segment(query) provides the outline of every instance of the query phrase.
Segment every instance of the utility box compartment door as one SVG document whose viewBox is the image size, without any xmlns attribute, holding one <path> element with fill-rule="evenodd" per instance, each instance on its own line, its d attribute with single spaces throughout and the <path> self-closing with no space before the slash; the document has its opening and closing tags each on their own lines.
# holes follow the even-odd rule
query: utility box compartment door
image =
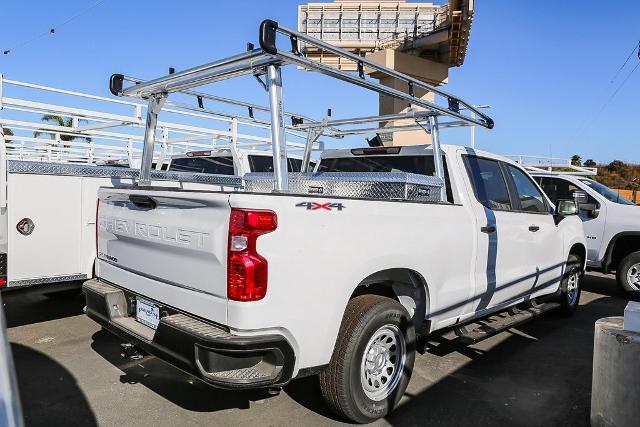
<svg viewBox="0 0 640 427">
<path fill-rule="evenodd" d="M 13 286 L 30 284 L 15 282 L 79 275 L 84 269 L 81 262 L 81 177 L 28 174 L 16 174 L 8 173 L 8 285 Z"/>
</svg>

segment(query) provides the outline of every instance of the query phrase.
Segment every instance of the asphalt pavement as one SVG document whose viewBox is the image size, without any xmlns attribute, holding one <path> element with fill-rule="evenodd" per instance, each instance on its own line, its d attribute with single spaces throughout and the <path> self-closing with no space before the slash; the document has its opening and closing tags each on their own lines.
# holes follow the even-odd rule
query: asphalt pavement
<svg viewBox="0 0 640 427">
<path fill-rule="evenodd" d="M 213 389 L 152 357 L 136 361 L 122 358 L 118 340 L 85 316 L 82 311 L 84 303 L 82 295 L 53 299 L 40 295 L 27 295 L 5 301 L 5 309 L 25 419 L 27 426 L 91 425 L 112 426 L 145 425 L 149 426 L 226 425 L 334 425 L 341 422 L 327 410 L 320 398 L 317 379 L 313 377 L 293 381 L 274 397 L 264 390 L 238 392 Z M 589 416 L 594 322 L 599 318 L 621 315 L 628 300 L 610 276 L 586 275 L 580 306 L 574 317 L 564 318 L 552 313 L 472 346 L 462 346 L 452 333 L 431 341 L 430 351 L 417 357 L 412 380 L 400 405 L 390 416 L 375 424 L 404 426 L 503 425 L 532 426 L 588 426 Z"/>
</svg>

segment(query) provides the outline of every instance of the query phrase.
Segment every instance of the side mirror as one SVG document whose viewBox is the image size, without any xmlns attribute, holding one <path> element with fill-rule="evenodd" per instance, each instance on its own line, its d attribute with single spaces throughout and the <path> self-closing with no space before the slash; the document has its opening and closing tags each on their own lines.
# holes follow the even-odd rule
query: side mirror
<svg viewBox="0 0 640 427">
<path fill-rule="evenodd" d="M 581 190 L 575 190 L 573 193 L 573 197 L 575 201 L 578 205 L 580 205 L 588 203 L 589 199 L 587 193 Z"/>
<path fill-rule="evenodd" d="M 577 204 L 575 200 L 567 200 L 559 199 L 556 203 L 556 215 L 563 217 L 578 214 L 579 210 Z"/>
<path fill-rule="evenodd" d="M 585 203 L 587 204 L 582 204 L 579 206 L 579 210 L 587 212 L 588 216 L 591 218 L 597 218 L 599 215 L 599 206 L 595 203 Z"/>
</svg>

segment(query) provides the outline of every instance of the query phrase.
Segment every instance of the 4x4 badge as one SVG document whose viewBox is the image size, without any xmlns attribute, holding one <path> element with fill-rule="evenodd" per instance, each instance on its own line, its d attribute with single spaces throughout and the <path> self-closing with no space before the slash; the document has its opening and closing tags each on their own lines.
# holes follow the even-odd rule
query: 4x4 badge
<svg viewBox="0 0 640 427">
<path fill-rule="evenodd" d="M 23 235 L 27 236 L 31 234 L 35 228 L 35 226 L 33 222 L 30 218 L 23 218 L 17 223 L 16 227 L 17 231 Z"/>
<path fill-rule="evenodd" d="M 335 209 L 341 211 L 346 208 L 342 203 L 329 203 L 307 202 L 302 202 L 297 204 L 296 203 L 296 207 L 302 207 L 308 210 L 318 210 L 322 211 L 324 210 L 331 211 Z"/>
</svg>

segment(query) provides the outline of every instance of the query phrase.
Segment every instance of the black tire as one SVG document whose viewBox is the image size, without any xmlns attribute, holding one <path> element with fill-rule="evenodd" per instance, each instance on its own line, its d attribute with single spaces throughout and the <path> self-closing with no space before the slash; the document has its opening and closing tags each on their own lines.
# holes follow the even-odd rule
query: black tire
<svg viewBox="0 0 640 427">
<path fill-rule="evenodd" d="M 402 305 L 393 299 L 376 295 L 362 295 L 351 300 L 347 306 L 329 366 L 320 375 L 320 384 L 323 397 L 330 408 L 338 415 L 358 423 L 368 423 L 385 416 L 397 405 L 408 385 L 412 372 L 415 359 L 415 331 L 409 315 Z M 367 347 L 372 348 L 370 341 L 377 336 L 383 336 L 382 345 L 389 342 L 385 335 L 386 331 L 398 332 L 396 340 L 399 344 L 394 351 L 393 343 L 390 348 L 396 354 L 402 354 L 402 337 L 404 341 L 404 366 L 400 360 L 396 367 L 382 369 L 377 364 L 386 360 L 394 364 L 398 356 L 394 355 L 387 357 L 383 354 L 371 356 L 375 361 L 370 362 L 372 371 L 380 368 L 384 375 L 389 372 L 390 383 L 397 384 L 393 387 L 386 385 L 388 395 L 373 396 L 380 399 L 373 400 L 365 389 L 362 381 L 369 381 L 369 388 L 375 387 L 370 378 L 366 380 L 361 380 L 361 371 L 365 372 L 362 368 Z M 384 389 L 384 378 L 378 383 Z"/>
<path fill-rule="evenodd" d="M 640 274 L 638 270 L 640 263 L 640 251 L 638 251 L 630 254 L 621 260 L 616 269 L 616 277 L 618 285 L 626 292 L 636 296 L 640 295 L 640 288 L 637 282 L 635 285 L 629 282 L 628 277 L 629 273 L 633 274 L 633 269 L 637 270 L 635 275 Z"/>
<path fill-rule="evenodd" d="M 570 316 L 575 312 L 579 304 L 581 292 L 581 284 L 583 276 L 582 261 L 578 256 L 573 255 L 569 255 L 564 275 L 561 284 L 561 292 L 558 301 L 561 304 L 560 313 L 565 316 Z"/>
</svg>

